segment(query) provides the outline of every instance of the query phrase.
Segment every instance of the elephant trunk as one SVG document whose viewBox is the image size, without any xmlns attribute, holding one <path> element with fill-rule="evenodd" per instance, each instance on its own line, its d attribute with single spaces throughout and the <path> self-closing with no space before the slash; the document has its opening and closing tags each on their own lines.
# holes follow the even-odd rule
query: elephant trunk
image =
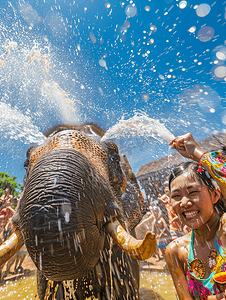
<svg viewBox="0 0 226 300">
<path fill-rule="evenodd" d="M 113 203 L 114 199 L 110 188 L 104 181 L 102 177 L 95 172 L 90 163 L 82 154 L 74 150 L 68 149 L 57 149 L 49 152 L 42 156 L 31 171 L 16 213 L 13 219 L 14 225 L 22 232 L 28 252 L 37 267 L 48 279 L 58 281 L 84 277 L 97 263 L 104 244 L 105 234 L 103 225 L 110 220 L 111 216 L 106 209 Z M 114 214 L 114 208 L 111 213 Z"/>
</svg>

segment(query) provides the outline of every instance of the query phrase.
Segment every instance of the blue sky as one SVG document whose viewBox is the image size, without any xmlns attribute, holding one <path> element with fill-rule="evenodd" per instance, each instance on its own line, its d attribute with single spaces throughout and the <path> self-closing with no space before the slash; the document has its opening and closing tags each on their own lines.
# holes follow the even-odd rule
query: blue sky
<svg viewBox="0 0 226 300">
<path fill-rule="evenodd" d="M 20 183 L 24 175 L 23 166 L 26 150 L 30 145 L 42 138 L 42 133 L 60 123 L 76 123 L 93 122 L 106 130 L 123 120 L 127 120 L 137 116 L 144 116 L 150 120 L 158 120 L 174 135 L 190 132 L 199 140 L 224 129 L 226 122 L 226 102 L 225 98 L 226 76 L 226 38 L 225 34 L 226 18 L 226 2 L 210 0 L 205 1 L 147 0 L 138 1 L 96 0 L 61 0 L 5 1 L 1 0 L 0 23 L 0 129 L 0 144 L 1 171 L 7 171 L 12 176 L 17 176 Z M 134 171 L 138 170 L 141 165 L 169 153 L 167 143 L 160 139 L 158 141 L 142 129 L 141 122 L 134 133 L 116 138 L 123 152 L 128 156 Z"/>
</svg>

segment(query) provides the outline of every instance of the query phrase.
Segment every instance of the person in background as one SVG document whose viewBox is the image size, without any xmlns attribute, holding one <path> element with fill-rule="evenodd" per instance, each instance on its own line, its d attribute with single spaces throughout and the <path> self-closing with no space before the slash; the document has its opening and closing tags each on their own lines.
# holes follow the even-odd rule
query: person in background
<svg viewBox="0 0 226 300">
<path fill-rule="evenodd" d="M 11 217 L 12 219 L 12 217 L 14 213 L 14 211 L 11 206 L 13 205 L 11 204 L 10 200 L 7 200 L 7 201 L 3 203 L 2 208 L 0 212 L 0 223 L 1 231 L 3 230 L 4 232 L 4 229 L 8 222 Z"/>
<path fill-rule="evenodd" d="M 159 235 L 159 241 L 160 243 L 155 252 L 154 257 L 156 257 L 158 262 L 161 258 L 164 258 L 164 254 L 165 246 L 164 242 L 166 242 L 165 238 L 165 229 L 162 237 L 161 233 L 161 229 L 163 229 L 167 228 L 167 226 L 162 214 L 159 209 L 153 201 L 151 203 L 150 201 L 149 211 L 144 216 L 139 224 L 135 227 L 136 237 L 139 239 L 143 239 L 148 231 L 154 232 L 158 237 Z M 168 238 L 167 241 L 168 243 Z"/>
<path fill-rule="evenodd" d="M 223 194 L 226 190 L 220 190 L 219 185 L 226 188 L 226 158 L 222 150 L 209 153 L 205 153 L 199 146 L 190 134 L 177 137 L 170 142 L 171 148 L 175 149 L 182 155 L 195 161 L 186 162 L 181 164 L 173 170 L 169 178 L 169 186 L 171 203 L 174 210 L 184 224 L 193 230 L 189 233 L 171 242 L 166 249 L 166 258 L 169 269 L 172 276 L 177 293 L 180 300 L 212 300 L 225 299 L 226 292 L 221 292 L 214 279 L 215 274 L 219 276 L 226 271 L 226 218 Z"/>
<path fill-rule="evenodd" d="M 0 197 L 0 199 L 2 203 L 6 202 L 10 202 L 13 197 L 13 195 L 10 195 L 10 191 L 9 188 L 7 188 L 4 190 L 4 194 Z"/>
<path fill-rule="evenodd" d="M 139 224 L 138 224 L 135 229 L 137 239 L 143 239 L 148 231 L 154 232 L 155 224 L 156 220 L 154 215 L 152 211 L 148 211 L 144 216 Z"/>
<path fill-rule="evenodd" d="M 158 201 L 163 204 L 164 204 L 168 214 L 169 222 L 169 227 L 170 233 L 172 240 L 174 240 L 184 235 L 184 231 L 182 231 L 183 226 L 179 219 L 179 218 L 174 211 L 170 202 L 170 195 L 168 186 L 168 182 L 167 181 L 163 183 L 166 186 L 164 190 L 165 194 L 164 194 L 160 197 L 158 197 Z"/>
<path fill-rule="evenodd" d="M 151 232 L 155 232 L 157 241 L 157 247 L 159 250 L 159 255 L 158 253 L 159 259 L 160 261 L 161 257 L 163 259 L 165 259 L 165 251 L 166 247 L 169 243 L 171 240 L 170 236 L 165 219 L 164 220 L 163 214 L 162 214 L 157 206 L 155 206 L 153 210 L 155 221 L 154 231 Z"/>
<path fill-rule="evenodd" d="M 10 273 L 13 274 L 21 273 L 23 272 L 23 268 L 22 265 L 27 255 L 27 250 L 25 245 L 24 244 L 16 254 L 15 254 L 7 261 L 6 265 L 6 269 L 2 276 L 3 278 L 7 277 Z M 4 237 L 4 239 L 8 238 L 12 233 L 13 229 L 12 219 L 9 219 L 9 220 L 6 226 L 5 225 L 5 230 L 4 230 L 7 236 Z M 13 267 L 14 264 L 14 269 Z"/>
</svg>

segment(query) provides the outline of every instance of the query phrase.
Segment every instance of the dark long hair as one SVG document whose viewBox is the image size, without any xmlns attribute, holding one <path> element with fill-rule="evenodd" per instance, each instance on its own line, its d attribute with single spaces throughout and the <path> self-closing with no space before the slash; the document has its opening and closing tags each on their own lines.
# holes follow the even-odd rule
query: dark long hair
<svg viewBox="0 0 226 300">
<path fill-rule="evenodd" d="M 189 161 L 190 162 L 186 162 L 182 163 L 173 169 L 169 177 L 169 191 L 171 191 L 171 184 L 174 179 L 183 174 L 187 172 L 189 172 L 190 178 L 194 180 L 198 180 L 202 185 L 206 185 L 208 188 L 210 192 L 214 190 L 218 186 L 217 183 L 211 175 L 202 167 L 201 168 L 202 172 L 197 172 L 199 165 L 198 163 Z M 219 215 L 221 216 L 225 211 L 226 213 L 225 200 L 221 192 L 221 196 L 220 198 L 216 204 L 214 204 L 214 207 Z"/>
</svg>

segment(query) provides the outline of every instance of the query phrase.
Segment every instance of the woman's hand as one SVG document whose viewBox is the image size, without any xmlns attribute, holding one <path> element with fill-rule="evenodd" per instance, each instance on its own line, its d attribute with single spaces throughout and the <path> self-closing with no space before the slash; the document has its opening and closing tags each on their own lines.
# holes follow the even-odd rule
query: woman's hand
<svg viewBox="0 0 226 300">
<path fill-rule="evenodd" d="M 186 158 L 192 159 L 196 161 L 199 161 L 201 156 L 205 151 L 202 149 L 200 147 L 196 141 L 194 139 L 190 133 L 183 135 L 175 138 L 168 144 L 171 145 L 170 149 L 176 149 L 180 154 Z"/>
</svg>

